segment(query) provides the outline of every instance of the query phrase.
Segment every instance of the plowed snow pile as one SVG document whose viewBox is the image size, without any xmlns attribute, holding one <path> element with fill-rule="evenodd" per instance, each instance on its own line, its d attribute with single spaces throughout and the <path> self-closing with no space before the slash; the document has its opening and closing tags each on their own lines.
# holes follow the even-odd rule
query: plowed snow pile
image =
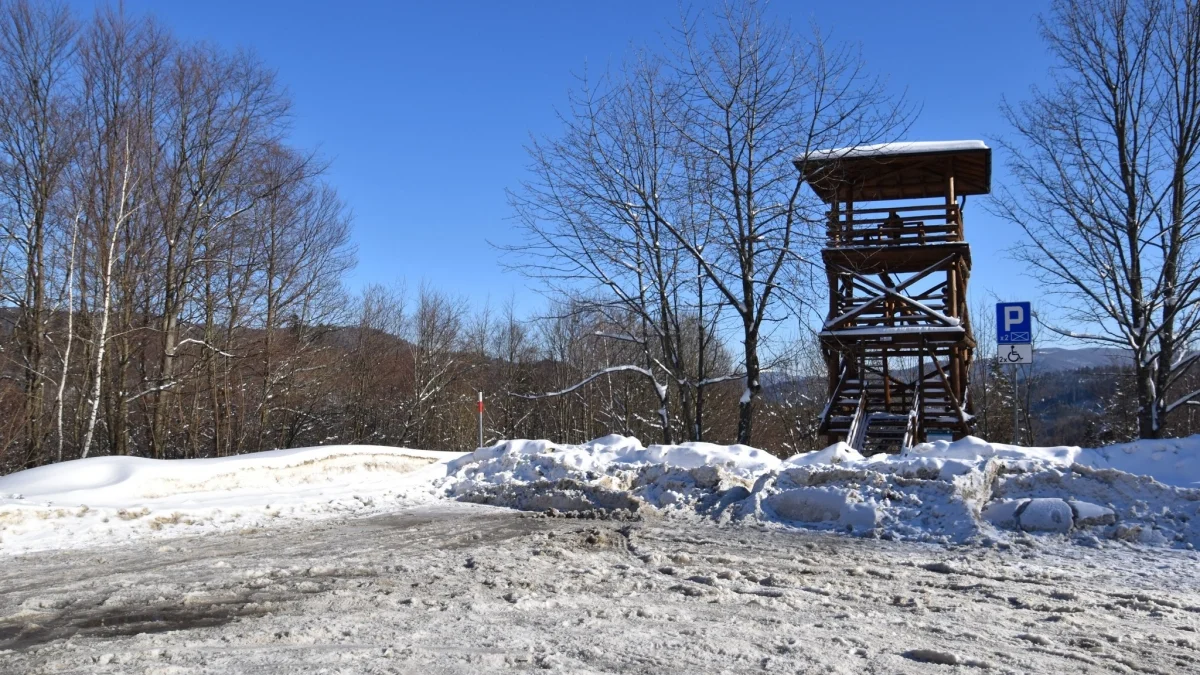
<svg viewBox="0 0 1200 675">
<path fill-rule="evenodd" d="M 884 538 L 954 543 L 1002 541 L 1028 532 L 1067 535 L 1086 545 L 1115 540 L 1192 548 L 1200 538 L 1200 437 L 1167 441 L 1139 442 L 1099 449 L 1070 447 L 1030 448 L 987 443 L 976 438 L 920 445 L 903 454 L 863 457 L 844 443 L 782 461 L 760 450 L 742 446 L 719 446 L 699 443 L 645 448 L 635 439 L 611 435 L 579 446 L 561 446 L 542 441 L 509 441 L 474 452 L 448 464 L 449 476 L 436 482 L 448 496 L 466 501 L 591 517 L 636 517 L 653 514 L 833 530 Z"/>
<path fill-rule="evenodd" d="M 1111 540 L 1184 547 L 1200 544 L 1200 436 L 1090 449 L 1072 447 L 1028 448 L 987 443 L 975 438 L 921 445 L 903 454 L 863 457 L 844 443 L 783 461 L 756 448 L 696 443 L 644 446 L 635 438 L 609 436 L 581 445 L 558 445 L 545 441 L 510 440 L 466 454 L 365 446 L 336 446 L 267 452 L 227 458 L 165 461 L 123 457 L 104 457 L 66 462 L 0 477 L 0 553 L 111 544 L 146 535 L 178 535 L 219 530 L 252 530 L 276 523 L 378 513 L 443 498 L 576 516 L 632 519 L 654 515 L 731 523 L 827 530 L 891 539 L 953 543 L 1001 543 L 1033 533 L 1070 538 L 1088 546 Z"/>
<path fill-rule="evenodd" d="M 394 506 L 421 503 L 435 498 L 429 481 L 445 475 L 445 463 L 463 454 L 361 445 L 290 449 L 211 459 L 165 460 L 115 456 L 90 458 L 45 466 L 0 477 L 0 552 L 14 553 L 45 549 L 111 544 L 144 535 L 255 528 L 282 521 L 380 512 Z"/>
</svg>

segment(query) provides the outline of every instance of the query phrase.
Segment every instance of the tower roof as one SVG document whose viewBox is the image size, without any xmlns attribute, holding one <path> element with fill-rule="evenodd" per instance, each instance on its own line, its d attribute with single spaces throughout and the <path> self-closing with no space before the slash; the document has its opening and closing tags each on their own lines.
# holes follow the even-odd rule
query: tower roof
<svg viewBox="0 0 1200 675">
<path fill-rule="evenodd" d="M 955 195 L 976 195 L 990 192 L 991 166 L 991 150 L 984 142 L 975 140 L 928 142 L 899 142 L 812 151 L 795 159 L 794 163 L 812 188 L 823 201 L 830 203 L 836 199 L 862 201 L 946 197 L 949 176 L 955 177 Z"/>
</svg>

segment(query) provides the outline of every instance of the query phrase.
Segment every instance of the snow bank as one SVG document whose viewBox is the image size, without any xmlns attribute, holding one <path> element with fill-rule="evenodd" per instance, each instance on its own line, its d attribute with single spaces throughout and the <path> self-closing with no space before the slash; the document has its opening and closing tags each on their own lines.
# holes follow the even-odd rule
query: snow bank
<svg viewBox="0 0 1200 675">
<path fill-rule="evenodd" d="M 1135 475 L 1148 476 L 1165 485 L 1200 488 L 1200 434 L 1185 438 L 1173 439 L 1147 440 L 1109 446 L 1101 448 L 1082 450 L 1076 462 L 1097 469 L 1113 469 Z"/>
<path fill-rule="evenodd" d="M 270 522 L 372 512 L 389 503 L 414 503 L 434 498 L 429 481 L 445 475 L 447 463 L 463 454 L 381 447 L 342 445 L 272 451 L 213 459 L 165 460 L 130 457 L 97 457 L 45 466 L 0 477 L 0 551 L 9 552 L 109 543 L 149 533 L 182 534 L 197 531 L 257 527 Z"/>
<path fill-rule="evenodd" d="M 1029 533 L 1070 538 L 1090 546 L 1111 540 L 1185 547 L 1200 545 L 1200 436 L 1089 449 L 1074 447 L 1027 448 L 972 439 L 922 444 L 902 454 L 865 457 L 844 443 L 782 460 L 754 447 L 697 443 L 644 446 L 636 439 L 613 434 L 578 446 L 526 440 L 506 441 L 465 455 L 360 445 L 269 452 L 218 459 L 171 461 L 108 457 L 69 462 L 0 477 L 0 552 L 103 544 L 153 533 L 188 534 L 213 530 L 255 528 L 282 521 L 370 514 L 442 498 L 587 517 L 674 517 L 785 528 L 822 529 L 875 537 L 951 543 L 1015 541 Z"/>
<path fill-rule="evenodd" d="M 547 510 L 591 516 L 639 517 L 654 514 L 703 518 L 724 522 L 750 521 L 775 526 L 826 529 L 887 538 L 943 542 L 1000 541 L 1015 533 L 1050 533 L 1071 536 L 1088 545 L 1106 539 L 1192 546 L 1200 542 L 1200 489 L 1195 489 L 1200 453 L 1200 437 L 1129 444 L 1098 449 L 1071 447 L 1028 448 L 986 442 L 976 438 L 922 444 L 902 454 L 865 457 L 844 443 L 781 461 L 751 447 L 696 444 L 643 446 L 635 439 L 613 435 L 581 445 L 558 445 L 543 441 L 508 441 L 452 461 L 445 478 L 434 481 L 447 497 L 530 510 Z"/>
<path fill-rule="evenodd" d="M 642 446 L 637 439 L 613 434 L 581 445 L 559 445 L 544 441 L 515 440 L 480 449 L 449 464 L 447 477 L 436 482 L 448 497 L 521 509 L 636 514 L 644 505 L 663 510 L 688 510 L 699 500 L 710 500 L 737 486 L 745 497 L 756 476 L 780 468 L 781 460 L 762 450 L 738 445 L 726 446 L 704 443 Z"/>
<path fill-rule="evenodd" d="M 611 434 L 580 445 L 562 445 L 543 440 L 510 440 L 466 455 L 448 465 L 450 472 L 468 469 L 470 474 L 484 477 L 491 482 L 510 479 L 508 467 L 525 473 L 514 477 L 525 480 L 535 477 L 545 477 L 542 471 L 551 471 L 563 476 L 570 471 L 602 471 L 612 467 L 628 467 L 656 464 L 685 469 L 692 469 L 708 466 L 718 466 L 743 476 L 751 476 L 780 467 L 781 461 L 768 452 L 742 445 L 719 445 L 707 443 L 686 443 L 678 445 L 653 445 L 646 449 L 637 438 Z M 537 461 L 537 457 L 551 457 L 551 462 Z"/>
<path fill-rule="evenodd" d="M 39 467 L 0 478 L 0 494 L 16 493 L 30 499 L 46 500 L 61 504 L 129 506 L 130 500 L 153 499 L 197 492 L 224 492 L 249 489 L 260 490 L 332 481 L 347 473 L 407 473 L 443 458 L 445 453 L 371 446 L 330 446 L 271 451 L 219 458 L 164 461 L 137 457 L 109 456 L 84 459 Z"/>
<path fill-rule="evenodd" d="M 1040 447 L 1025 447 L 987 442 L 971 436 L 956 442 L 940 441 L 916 446 L 908 454 L 914 456 L 976 460 L 992 457 L 1016 462 L 1023 461 L 1068 467 L 1075 464 L 1097 469 L 1113 469 L 1130 474 L 1149 477 L 1167 486 L 1200 488 L 1200 434 L 1184 438 L 1137 441 L 1098 448 L 1085 449 L 1074 446 Z"/>
</svg>

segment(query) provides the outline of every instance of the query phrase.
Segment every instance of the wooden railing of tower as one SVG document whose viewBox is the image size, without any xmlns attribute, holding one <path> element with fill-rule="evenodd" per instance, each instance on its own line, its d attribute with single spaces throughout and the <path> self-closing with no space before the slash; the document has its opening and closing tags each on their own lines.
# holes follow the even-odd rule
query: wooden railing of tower
<svg viewBox="0 0 1200 675">
<path fill-rule="evenodd" d="M 936 204 L 864 209 L 831 210 L 828 215 L 828 238 L 830 247 L 923 245 L 964 241 L 960 208 L 955 204 L 940 205 Z M 898 218 L 892 219 L 893 212 Z"/>
</svg>

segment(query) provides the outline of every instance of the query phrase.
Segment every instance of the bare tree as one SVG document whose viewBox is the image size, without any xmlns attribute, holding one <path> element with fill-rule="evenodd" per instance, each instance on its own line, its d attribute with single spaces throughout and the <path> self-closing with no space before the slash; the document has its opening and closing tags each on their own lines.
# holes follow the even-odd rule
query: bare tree
<svg viewBox="0 0 1200 675">
<path fill-rule="evenodd" d="M 202 339 L 180 337 L 180 325 L 185 310 L 191 304 L 200 257 L 208 238 L 219 235 L 226 221 L 235 217 L 250 205 L 232 203 L 229 183 L 246 159 L 277 139 L 280 121 L 287 109 L 270 72 L 244 54 L 227 56 L 205 46 L 179 47 L 167 72 L 162 119 L 156 126 L 156 142 L 150 146 L 147 169 L 154 177 L 148 188 L 148 201 L 161 232 L 157 233 L 154 257 L 162 264 L 157 268 L 156 329 L 161 340 L 157 361 L 134 397 L 150 399 L 150 440 L 156 456 L 163 456 L 172 393 L 189 374 L 180 374 L 181 349 L 188 345 L 205 349 L 214 348 Z"/>
<path fill-rule="evenodd" d="M 628 363 L 608 364 L 601 370 L 587 374 L 581 382 L 546 396 L 558 396 L 614 372 L 639 374 L 656 396 L 658 424 L 664 444 L 673 441 L 670 394 L 673 384 L 690 380 L 681 357 L 680 327 L 684 305 L 694 293 L 695 279 L 683 265 L 682 252 L 652 213 L 659 210 L 676 213 L 691 196 L 677 189 L 683 172 L 679 138 L 670 119 L 677 111 L 675 85 L 664 73 L 664 63 L 643 54 L 626 67 L 602 92 L 585 82 L 582 92 L 571 95 L 570 114 L 562 117 L 564 132 L 560 138 L 534 142 L 529 149 L 533 178 L 509 198 L 529 238 L 526 244 L 509 249 L 523 254 L 515 268 L 548 284 L 555 292 L 572 297 L 571 310 L 608 315 L 613 331 L 596 331 L 594 339 L 622 341 L 636 346 L 637 356 Z M 683 387 L 680 392 L 691 417 L 691 390 Z"/>
<path fill-rule="evenodd" d="M 46 433 L 43 427 L 44 388 L 49 364 L 45 362 L 49 275 L 46 256 L 54 222 L 54 205 L 63 187 L 66 171 L 74 156 L 77 129 L 72 102 L 67 93 L 74 49 L 75 23 L 62 4 L 38 4 L 17 0 L 0 7 L 0 188 L 9 216 L 2 229 L 22 265 L 7 287 L 13 289 L 4 300 L 18 308 L 15 332 L 21 337 L 19 358 L 25 399 L 25 420 L 26 464 L 37 462 Z"/>
<path fill-rule="evenodd" d="M 79 456 L 86 457 L 91 451 L 103 393 L 115 293 L 120 290 L 126 299 L 118 304 L 124 316 L 120 324 L 127 327 L 132 305 L 127 299 L 137 281 L 129 271 L 135 259 L 131 227 L 135 214 L 139 211 L 144 183 L 136 173 L 139 148 L 145 148 L 152 118 L 151 102 L 159 67 L 166 52 L 163 37 L 151 24 L 131 21 L 111 10 L 97 13 L 81 45 L 82 113 L 87 122 L 81 159 L 75 182 L 75 202 L 80 205 L 91 259 L 87 275 L 81 274 L 81 283 L 93 290 L 92 309 L 98 316 L 89 321 L 90 391 L 85 406 L 80 406 L 84 431 Z M 127 363 L 131 346 L 125 332 L 116 363 L 109 368 L 111 381 L 109 420 L 120 424 L 109 423 L 109 445 L 118 452 L 125 452 L 122 366 Z"/>
<path fill-rule="evenodd" d="M 258 300 L 263 338 L 261 348 L 261 389 L 257 406 L 259 448 L 274 442 L 287 447 L 286 437 L 294 431 L 294 424 L 309 414 L 292 399 L 308 380 L 304 375 L 322 367 L 306 361 L 313 351 L 321 349 L 320 334 L 344 308 L 340 278 L 355 262 L 349 239 L 349 213 L 334 191 L 316 181 L 310 160 L 278 147 L 268 156 L 263 183 L 277 187 L 255 203 L 252 215 L 256 228 Z M 278 425 L 271 418 L 278 411 L 286 415 Z"/>
<path fill-rule="evenodd" d="M 56 461 L 63 461 L 65 440 L 63 417 L 67 385 L 70 372 L 72 347 L 74 343 L 74 320 L 76 312 L 74 299 L 77 246 L 79 237 L 79 214 L 72 223 L 70 243 L 65 255 L 67 261 L 64 285 L 66 325 L 65 330 L 65 343 L 60 354 L 61 366 L 53 408 L 57 441 L 56 454 Z"/>
<path fill-rule="evenodd" d="M 699 20 L 684 19 L 677 52 L 669 62 L 642 55 L 602 92 L 586 89 L 563 118 L 563 138 L 532 147 L 535 179 L 514 202 L 533 241 L 532 249 L 546 260 L 533 273 L 568 281 L 584 280 L 617 305 L 644 318 L 645 329 L 625 338 L 647 345 L 646 365 L 620 364 L 623 369 L 638 368 L 662 392 L 654 367 L 677 380 L 686 377 L 677 358 L 680 319 L 688 306 L 697 307 L 705 284 L 733 311 L 742 346 L 740 363 L 745 385 L 739 413 L 738 442 L 751 442 L 755 402 L 761 391 L 763 331 L 787 314 L 786 299 L 801 305 L 804 295 L 786 289 L 801 273 L 814 240 L 809 227 L 821 221 L 814 201 L 805 194 L 792 160 L 820 147 L 869 143 L 888 138 L 903 120 L 902 112 L 870 77 L 853 49 L 832 47 L 819 32 L 804 40 L 763 12 L 760 2 L 734 2 Z M 647 347 L 654 338 L 669 362 L 656 364 Z"/>
<path fill-rule="evenodd" d="M 115 193 L 111 221 L 99 225 L 106 236 L 101 240 L 100 263 L 103 269 L 100 279 L 100 309 L 99 326 L 93 337 L 94 364 L 92 374 L 92 390 L 89 397 L 86 428 L 86 433 L 82 445 L 81 457 L 87 457 L 92 445 L 100 402 L 106 346 L 108 342 L 112 300 L 113 268 L 118 255 L 118 244 L 122 228 L 132 215 L 130 192 L 137 187 L 132 185 L 129 141 L 126 137 L 123 167 L 116 170 L 121 180 L 119 190 Z"/>
<path fill-rule="evenodd" d="M 819 206 L 804 194 L 792 161 L 820 148 L 865 144 L 891 139 L 905 120 L 904 109 L 883 94 L 879 80 L 869 76 L 855 49 L 833 45 L 816 28 L 808 39 L 799 37 L 790 27 L 765 15 L 761 3 L 729 3 L 707 20 L 684 25 L 679 69 L 687 114 L 683 130 L 715 219 L 713 238 L 699 247 L 664 214 L 657 214 L 736 313 L 740 326 L 746 385 L 740 404 L 737 439 L 741 443 L 751 443 L 755 404 L 762 388 L 761 340 L 766 323 L 778 318 L 777 304 L 803 311 L 803 296 L 797 292 L 788 297 L 785 283 L 804 276 L 816 238 L 811 227 L 822 221 Z"/>
<path fill-rule="evenodd" d="M 1043 34 L 1058 62 L 1047 90 L 1035 90 L 1028 102 L 1004 108 L 1020 142 L 1006 144 L 1020 193 L 1002 193 L 996 202 L 999 213 L 1023 228 L 1029 239 L 1015 251 L 1061 301 L 1056 319 L 1041 317 L 1051 330 L 1065 336 L 1133 351 L 1140 437 L 1160 437 L 1169 412 L 1197 401 L 1200 391 L 1172 391 L 1200 356 L 1191 346 L 1200 325 L 1200 192 L 1196 178 L 1200 130 L 1200 7 L 1194 0 L 1060 0 L 1043 22 Z M 1085 327 L 1078 331 L 1058 325 L 1058 319 Z"/>
<path fill-rule="evenodd" d="M 445 422 L 442 416 L 452 401 L 451 386 L 459 381 L 466 364 L 461 353 L 465 313 L 464 303 L 423 284 L 419 290 L 414 313 L 408 320 L 409 357 L 412 364 L 411 388 L 408 393 L 401 438 L 418 446 L 436 438 Z"/>
<path fill-rule="evenodd" d="M 1015 394 L 1013 390 L 1011 375 L 998 357 L 996 345 L 996 330 L 995 315 L 990 305 L 977 302 L 972 310 L 972 331 L 979 347 L 972 369 L 968 399 L 975 422 L 975 434 L 984 439 L 995 442 L 1010 442 L 1015 434 L 1012 425 L 1012 408 Z"/>
</svg>

